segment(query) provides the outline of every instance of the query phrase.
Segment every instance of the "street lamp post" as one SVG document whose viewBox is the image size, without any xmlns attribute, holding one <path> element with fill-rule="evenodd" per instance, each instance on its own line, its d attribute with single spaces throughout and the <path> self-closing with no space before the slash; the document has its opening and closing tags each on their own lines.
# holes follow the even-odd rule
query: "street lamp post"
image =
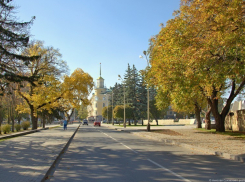
<svg viewBox="0 0 245 182">
<path fill-rule="evenodd" d="M 107 124 L 109 124 L 108 115 L 108 108 L 109 110 L 108 105 L 109 107 L 108 102 L 108 96 L 106 92 L 107 102 Z"/>
<path fill-rule="evenodd" d="M 126 128 L 126 122 L 125 118 L 126 120 L 125 115 L 125 87 L 123 85 L 124 95 L 124 121 L 123 125 L 124 123 L 124 128 Z M 119 80 L 123 81 L 120 75 L 119 76 L 118 74 Z"/>
<path fill-rule="evenodd" d="M 113 112 L 113 89 L 112 92 L 112 125 L 114 125 Z"/>
<path fill-rule="evenodd" d="M 149 110 L 149 87 L 147 84 L 147 116 L 148 122 L 147 127 L 147 131 L 150 131 L 150 125 Z M 146 51 L 143 51 L 144 56 L 145 55 L 145 59 L 147 62 L 147 67 L 149 67 L 149 61 L 146 54 Z M 141 55 L 138 57 L 144 59 L 144 57 Z"/>
<path fill-rule="evenodd" d="M 107 93 L 103 95 L 107 96 L 106 97 L 107 107 L 107 122 L 105 123 L 109 124 L 108 115 L 108 93 Z"/>
</svg>

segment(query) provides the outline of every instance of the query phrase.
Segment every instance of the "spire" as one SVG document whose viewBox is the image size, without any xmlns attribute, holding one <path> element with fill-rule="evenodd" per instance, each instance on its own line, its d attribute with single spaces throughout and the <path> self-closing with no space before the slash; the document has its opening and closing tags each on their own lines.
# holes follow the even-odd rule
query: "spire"
<svg viewBox="0 0 245 182">
<path fill-rule="evenodd" d="M 101 76 L 101 62 L 100 64 L 100 78 Z"/>
</svg>

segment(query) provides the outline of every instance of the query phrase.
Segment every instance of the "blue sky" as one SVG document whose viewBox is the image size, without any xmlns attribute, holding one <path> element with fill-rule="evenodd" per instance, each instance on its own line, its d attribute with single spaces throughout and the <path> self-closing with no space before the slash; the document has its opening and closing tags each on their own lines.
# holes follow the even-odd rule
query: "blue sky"
<svg viewBox="0 0 245 182">
<path fill-rule="evenodd" d="M 148 49 L 148 41 L 152 36 L 157 34 L 160 30 L 160 23 L 166 23 L 169 19 L 173 18 L 172 12 L 179 9 L 180 0 L 68 0 L 15 0 L 13 3 L 19 7 L 16 12 L 20 21 L 29 21 L 33 15 L 37 17 L 31 28 L 32 39 L 44 41 L 46 46 L 52 46 L 59 49 L 61 54 L 68 65 L 71 73 L 77 68 L 81 68 L 92 76 L 95 82 L 99 75 L 99 65 L 102 64 L 102 76 L 105 80 L 105 84 L 108 88 L 118 82 L 118 74 L 124 76 L 128 63 L 132 66 L 134 64 L 138 70 L 144 69 L 147 64 L 145 60 L 139 58 L 143 51 Z"/>
</svg>

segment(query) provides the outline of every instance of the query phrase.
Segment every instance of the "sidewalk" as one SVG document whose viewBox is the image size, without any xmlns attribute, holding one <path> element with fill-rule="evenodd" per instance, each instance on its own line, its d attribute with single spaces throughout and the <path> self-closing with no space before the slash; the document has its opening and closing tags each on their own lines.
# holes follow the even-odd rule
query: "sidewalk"
<svg viewBox="0 0 245 182">
<path fill-rule="evenodd" d="M 57 157 L 69 140 L 80 124 L 74 124 L 72 125 L 68 125 L 68 129 L 64 131 L 62 127 L 59 127 L 48 130 L 41 130 L 38 132 L 14 138 L 0 142 L 0 182 L 12 181 L 25 182 L 31 181 L 34 182 L 40 182 L 44 177 L 47 172 Z"/>
<path fill-rule="evenodd" d="M 220 156 L 224 158 L 229 159 L 245 162 L 245 140 L 238 139 L 234 137 L 230 136 L 215 134 L 208 133 L 193 129 L 197 126 L 196 125 L 176 126 L 152 126 L 151 128 L 152 130 L 156 129 L 160 129 L 171 130 L 172 135 L 166 134 L 159 133 L 153 132 L 147 132 L 145 127 L 129 127 L 125 128 L 117 126 L 114 126 L 110 124 L 101 124 L 104 126 L 121 131 L 125 131 L 143 137 L 163 142 L 165 143 L 177 145 L 200 151 L 207 154 L 215 155 Z"/>
<path fill-rule="evenodd" d="M 45 130 L 51 128 L 60 126 L 61 125 L 56 125 L 52 124 L 54 125 L 46 125 L 45 128 L 39 127 L 38 128 L 34 130 L 30 129 L 22 131 L 10 133 L 11 134 L 2 134 L 0 137 L 0 139 L 4 139 L 11 138 L 18 136 L 20 136 L 33 133 L 38 132 L 41 130 Z"/>
</svg>

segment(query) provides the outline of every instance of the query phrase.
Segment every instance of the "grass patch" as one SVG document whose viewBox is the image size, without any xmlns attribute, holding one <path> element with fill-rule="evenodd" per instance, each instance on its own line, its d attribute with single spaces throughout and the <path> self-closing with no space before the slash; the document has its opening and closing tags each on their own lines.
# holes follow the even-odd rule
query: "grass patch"
<svg viewBox="0 0 245 182">
<path fill-rule="evenodd" d="M 203 128 L 196 128 L 196 130 L 209 133 L 214 134 L 218 134 L 222 135 L 233 136 L 233 137 L 245 140 L 245 132 L 234 131 L 228 130 L 224 132 L 216 132 L 216 129 L 207 130 Z"/>
</svg>

